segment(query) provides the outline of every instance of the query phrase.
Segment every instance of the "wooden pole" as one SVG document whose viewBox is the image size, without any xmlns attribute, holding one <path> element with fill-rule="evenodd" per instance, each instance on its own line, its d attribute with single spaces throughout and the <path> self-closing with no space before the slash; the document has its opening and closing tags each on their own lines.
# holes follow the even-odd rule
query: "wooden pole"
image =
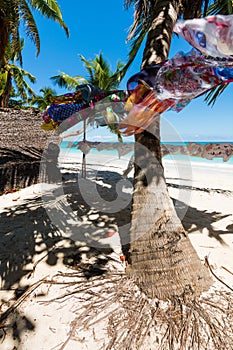
<svg viewBox="0 0 233 350">
<path fill-rule="evenodd" d="M 81 176 L 82 178 L 86 178 L 86 157 L 85 153 L 83 153 L 82 164 L 82 169 Z M 86 120 L 84 119 L 83 135 L 83 142 L 87 141 L 86 140 Z"/>
</svg>

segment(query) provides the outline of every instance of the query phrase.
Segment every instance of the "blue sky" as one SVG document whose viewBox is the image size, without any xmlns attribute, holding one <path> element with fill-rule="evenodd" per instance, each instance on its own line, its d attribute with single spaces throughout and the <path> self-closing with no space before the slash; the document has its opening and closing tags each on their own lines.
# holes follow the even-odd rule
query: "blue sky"
<svg viewBox="0 0 233 350">
<path fill-rule="evenodd" d="M 87 74 L 77 54 L 82 54 L 89 60 L 101 51 L 114 70 L 118 60 L 126 62 L 129 49 L 126 43 L 127 34 L 133 19 L 133 9 L 125 10 L 123 4 L 123 0 L 112 1 L 106 0 L 96 1 L 58 0 L 65 21 L 70 31 L 70 38 L 66 37 L 65 32 L 55 23 L 37 14 L 35 16 L 39 30 L 41 41 L 41 54 L 36 58 L 36 50 L 32 43 L 27 38 L 23 54 L 24 60 L 23 67 L 37 77 L 37 82 L 33 87 L 37 94 L 42 87 L 48 86 L 52 87 L 59 93 L 64 93 L 64 91 L 53 85 L 50 79 L 51 76 L 56 75 L 61 71 L 65 72 L 71 75 L 84 75 Z M 169 112 L 164 114 L 165 121 L 162 125 L 162 133 L 164 139 L 174 138 L 174 131 L 186 140 L 233 140 L 233 114 L 232 107 L 233 85 L 232 83 L 212 108 L 203 103 L 203 97 L 193 100 L 181 113 Z M 183 39 L 174 37 L 170 53 L 170 57 L 179 51 L 189 51 L 190 47 Z M 142 56 L 142 49 L 138 56 L 122 82 L 120 88 L 124 89 L 128 78 L 139 70 Z M 105 135 L 104 129 L 100 134 Z M 166 127 L 169 122 L 170 128 Z"/>
</svg>

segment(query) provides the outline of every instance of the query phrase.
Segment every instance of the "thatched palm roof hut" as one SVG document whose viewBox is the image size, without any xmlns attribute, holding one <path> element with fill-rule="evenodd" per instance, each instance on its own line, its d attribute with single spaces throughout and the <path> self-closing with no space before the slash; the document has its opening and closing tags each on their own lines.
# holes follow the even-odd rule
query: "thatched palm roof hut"
<svg viewBox="0 0 233 350">
<path fill-rule="evenodd" d="M 42 120 L 40 111 L 35 109 L 28 109 L 24 110 L 20 109 L 2 108 L 0 110 L 0 194 L 13 189 L 14 188 L 21 188 L 37 182 L 39 174 L 39 169 L 41 157 L 43 150 L 46 145 L 47 141 L 51 134 L 52 133 L 41 129 Z"/>
</svg>

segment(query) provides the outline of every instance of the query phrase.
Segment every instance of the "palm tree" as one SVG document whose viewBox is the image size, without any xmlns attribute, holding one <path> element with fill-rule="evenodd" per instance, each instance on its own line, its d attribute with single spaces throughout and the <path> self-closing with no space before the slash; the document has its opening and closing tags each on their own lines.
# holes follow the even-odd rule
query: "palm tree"
<svg viewBox="0 0 233 350">
<path fill-rule="evenodd" d="M 13 50 L 17 49 L 20 45 L 20 25 L 23 21 L 26 33 L 28 37 L 32 40 L 36 47 L 38 56 L 40 49 L 40 39 L 38 30 L 32 11 L 35 10 L 39 11 L 43 16 L 58 22 L 60 26 L 64 29 L 68 37 L 69 34 L 68 29 L 64 22 L 62 18 L 62 14 L 56 0 L 49 0 L 51 1 L 43 0 L 0 0 L 0 26 L 1 30 L 0 43 L 0 64 L 3 68 L 6 63 L 6 53 L 7 47 L 10 41 L 12 46 Z"/>
<path fill-rule="evenodd" d="M 21 53 L 24 45 L 24 41 L 25 40 L 21 39 L 18 48 L 13 50 L 9 42 L 6 52 L 6 63 L 4 67 L 0 71 L 0 103 L 1 107 L 7 107 L 9 102 L 12 91 L 13 85 L 15 89 L 15 94 L 19 97 L 26 103 L 28 102 L 28 96 L 31 96 L 35 94 L 30 86 L 25 79 L 29 80 L 33 84 L 37 79 L 31 74 L 22 68 L 17 65 L 17 62 L 21 62 Z"/>
<path fill-rule="evenodd" d="M 45 110 L 47 106 L 51 104 L 51 98 L 55 96 L 56 96 L 56 91 L 52 89 L 49 87 L 45 87 L 41 89 L 40 88 L 40 93 L 41 91 L 42 95 L 37 95 L 33 97 L 32 98 L 30 102 L 31 105 L 37 105 L 37 107 L 41 110 Z"/>
<path fill-rule="evenodd" d="M 158 117 L 154 124 L 150 126 L 150 131 L 146 130 L 135 136 L 135 164 L 134 187 L 130 241 L 128 274 L 134 278 L 142 290 L 149 296 L 164 299 L 170 299 L 180 297 L 185 295 L 198 296 L 209 287 L 212 281 L 207 270 L 200 261 L 176 213 L 168 192 L 164 177 L 164 173 L 161 160 L 160 129 L 160 122 Z M 167 59 L 170 47 L 174 25 L 178 17 L 182 15 L 186 18 L 192 18 L 201 16 L 203 7 L 206 14 L 208 1 L 203 2 L 170 0 L 157 1 L 153 0 L 127 0 L 125 6 L 135 5 L 135 19 L 129 37 L 132 47 L 130 54 L 128 65 L 132 62 L 142 42 L 147 35 L 142 61 L 141 69 L 161 62 Z M 228 0 L 221 0 L 222 4 L 230 1 Z"/>
<path fill-rule="evenodd" d="M 56 0 L 50 0 L 49 2 L 45 0 L 0 0 L 0 26 L 1 30 L 0 41 L 0 55 L 1 83 L 5 83 L 4 90 L 1 96 L 1 106 L 4 107 L 8 104 L 12 83 L 12 75 L 15 75 L 15 80 L 18 85 L 18 89 L 23 98 L 27 98 L 25 92 L 26 89 L 31 95 L 33 92 L 23 78 L 25 76 L 32 82 L 34 82 L 36 78 L 26 71 L 14 65 L 9 64 L 9 60 L 18 61 L 22 67 L 22 41 L 19 34 L 21 21 L 23 23 L 27 36 L 33 41 L 37 49 L 37 56 L 40 51 L 40 39 L 38 29 L 32 13 L 32 9 L 38 10 L 42 15 L 59 23 L 65 31 L 68 37 L 69 34 L 68 29 L 63 20 L 61 12 Z M 12 59 L 12 54 L 17 55 L 17 59 Z M 11 54 L 9 58 L 9 46 Z"/>
<path fill-rule="evenodd" d="M 95 59 L 87 60 L 84 56 L 80 55 L 79 56 L 81 60 L 84 64 L 86 71 L 87 69 L 88 77 L 86 78 L 78 75 L 73 77 L 63 72 L 56 76 L 51 77 L 51 80 L 60 87 L 68 88 L 66 89 L 70 90 L 75 89 L 78 85 L 83 84 L 87 84 L 87 83 L 95 85 L 102 89 L 109 90 L 114 90 L 119 86 L 120 80 L 119 74 L 121 70 L 124 65 L 122 62 L 118 62 L 116 71 L 114 72 L 111 71 L 111 67 L 103 57 L 101 51 L 100 54 L 95 56 Z"/>
</svg>

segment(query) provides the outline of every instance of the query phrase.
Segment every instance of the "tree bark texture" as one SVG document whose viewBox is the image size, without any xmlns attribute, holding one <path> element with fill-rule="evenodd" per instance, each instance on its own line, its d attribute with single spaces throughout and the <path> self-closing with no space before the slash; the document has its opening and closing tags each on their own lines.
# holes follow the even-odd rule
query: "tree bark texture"
<svg viewBox="0 0 233 350">
<path fill-rule="evenodd" d="M 8 44 L 9 38 L 8 23 L 6 19 L 6 15 L 2 9 L 0 9 L 0 26 L 1 30 L 0 41 L 0 68 L 4 67 L 4 66 L 6 63 L 5 52 Z"/>
<path fill-rule="evenodd" d="M 6 82 L 3 93 L 2 94 L 0 97 L 0 104 L 2 108 L 8 107 L 8 102 L 9 104 L 10 97 L 12 86 L 12 74 L 10 70 L 8 70 L 7 73 L 7 77 Z"/>
</svg>

